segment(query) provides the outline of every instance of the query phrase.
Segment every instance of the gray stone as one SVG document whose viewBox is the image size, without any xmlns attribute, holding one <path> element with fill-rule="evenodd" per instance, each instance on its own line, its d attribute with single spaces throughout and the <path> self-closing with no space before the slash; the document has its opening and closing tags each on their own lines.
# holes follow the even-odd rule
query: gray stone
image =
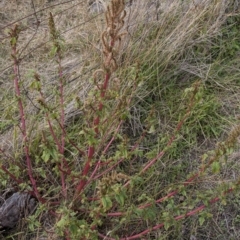
<svg viewBox="0 0 240 240">
<path fill-rule="evenodd" d="M 21 193 L 17 192 L 7 199 L 6 199 L 0 208 L 0 229 L 10 229 L 15 227 L 21 218 L 25 217 L 30 214 L 34 212 L 35 209 L 37 204 L 36 201 L 30 194 L 26 193 Z"/>
</svg>

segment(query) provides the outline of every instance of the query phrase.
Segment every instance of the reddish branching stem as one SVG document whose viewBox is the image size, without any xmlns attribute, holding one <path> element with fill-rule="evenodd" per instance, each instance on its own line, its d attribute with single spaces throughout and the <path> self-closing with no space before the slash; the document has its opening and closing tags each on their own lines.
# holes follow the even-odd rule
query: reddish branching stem
<svg viewBox="0 0 240 240">
<path fill-rule="evenodd" d="M 156 157 L 149 161 L 141 171 L 140 173 L 143 173 L 147 171 L 157 160 L 161 159 L 167 150 L 172 144 L 174 141 L 176 137 L 176 135 L 180 130 L 183 125 L 190 114 L 195 103 L 196 103 L 195 99 L 195 95 L 197 94 L 199 86 L 200 83 L 198 81 L 195 85 L 195 86 L 192 97 L 191 97 L 189 106 L 188 107 L 186 114 L 184 115 L 182 119 L 178 124 L 175 130 L 174 134 L 169 140 L 166 146 L 165 150 L 161 151 Z"/>
<path fill-rule="evenodd" d="M 9 171 L 4 165 L 0 164 L 0 168 L 13 180 L 18 184 L 20 184 L 24 182 L 23 180 L 18 178 Z M 3 151 L 0 147 L 0 152 L 7 158 L 5 159 L 10 159 L 11 157 L 6 155 L 4 151 L 4 149 Z M 12 160 L 14 160 L 13 158 Z"/>
<path fill-rule="evenodd" d="M 165 224 L 163 223 L 162 223 L 155 225 L 155 226 L 145 230 L 137 234 L 131 236 L 127 236 L 123 238 L 120 238 L 120 240 L 129 240 L 138 239 L 142 239 L 143 236 L 153 231 L 163 228 Z M 174 217 L 174 220 L 178 221 L 190 216 L 195 215 L 204 210 L 207 206 L 203 204 L 202 205 L 184 214 Z M 216 197 L 207 202 L 211 205 L 217 203 L 217 202 L 222 199 L 220 197 Z M 109 240 L 115 240 L 115 238 L 108 237 L 100 233 L 99 232 L 98 236 L 104 239 Z M 224 196 L 228 194 L 234 190 L 233 188 L 230 188 L 222 194 Z M 236 184 L 239 185 L 240 181 Z M 115 216 L 117 216 L 116 214 Z"/>
<path fill-rule="evenodd" d="M 0 164 L 1 169 L 13 180 L 18 184 L 24 183 L 23 182 L 23 180 L 17 178 L 10 172 L 8 170 L 5 166 L 1 165 Z"/>
<path fill-rule="evenodd" d="M 41 198 L 39 192 L 37 188 L 36 181 L 33 175 L 32 161 L 30 157 L 29 145 L 29 141 L 27 133 L 26 122 L 21 92 L 20 88 L 19 65 L 17 45 L 18 38 L 20 31 L 18 25 L 14 25 L 16 26 L 11 30 L 9 34 L 11 38 L 11 42 L 10 40 L 12 52 L 12 56 L 14 63 L 14 81 L 15 93 L 17 98 L 20 116 L 21 121 L 20 128 L 22 133 L 24 146 L 24 149 L 26 157 L 26 162 L 28 175 L 32 186 L 35 197 L 39 199 Z"/>
<path fill-rule="evenodd" d="M 100 114 L 102 112 L 104 104 L 103 103 L 105 99 L 110 79 L 112 74 L 117 68 L 115 57 L 114 48 L 116 44 L 120 39 L 120 35 L 121 37 L 123 33 L 119 33 L 122 28 L 124 24 L 123 18 L 125 17 L 124 5 L 124 1 L 113 1 L 111 7 L 108 7 L 106 14 L 107 30 L 103 32 L 102 37 L 103 50 L 104 58 L 104 66 L 105 78 L 102 86 L 98 87 L 99 92 L 100 90 L 100 98 L 98 106 L 96 113 L 96 117 L 94 118 L 93 125 L 93 129 L 95 133 L 95 137 L 97 140 L 99 133 L 99 127 L 101 123 Z M 96 146 L 90 145 L 88 149 L 88 157 L 86 162 L 81 176 L 82 178 L 77 185 L 75 195 L 76 199 L 80 195 L 87 183 L 87 176 L 89 172 L 93 159 L 95 151 Z M 95 170 L 99 167 L 97 164 Z M 104 70 L 100 70 L 101 72 Z"/>
<path fill-rule="evenodd" d="M 53 16 L 50 12 L 49 21 L 49 26 L 52 39 L 56 55 L 58 66 L 59 87 L 60 105 L 60 117 L 61 133 L 61 137 L 60 144 L 58 144 L 58 148 L 59 152 L 61 155 L 61 159 L 59 168 L 60 172 L 62 188 L 62 193 L 65 199 L 66 197 L 67 199 L 67 191 L 66 186 L 65 175 L 64 171 L 61 171 L 61 169 L 68 168 L 69 170 L 68 164 L 64 156 L 65 144 L 65 135 L 64 126 L 65 122 L 64 105 L 64 80 L 62 66 L 62 51 L 61 46 L 59 40 L 59 35 L 56 29 Z M 57 145 L 58 141 L 55 140 Z"/>
</svg>

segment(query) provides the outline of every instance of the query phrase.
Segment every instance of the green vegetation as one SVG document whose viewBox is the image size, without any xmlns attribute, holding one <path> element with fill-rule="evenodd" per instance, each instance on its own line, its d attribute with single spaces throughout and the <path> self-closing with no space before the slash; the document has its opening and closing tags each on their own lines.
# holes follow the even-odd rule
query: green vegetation
<svg viewBox="0 0 240 240">
<path fill-rule="evenodd" d="M 11 239 L 157 239 L 238 239 L 240 227 L 239 204 L 239 143 L 240 127 L 238 123 L 240 83 L 240 10 L 234 1 L 206 1 L 198 5 L 175 0 L 168 6 L 143 3 L 132 2 L 132 6 L 122 0 L 112 0 L 106 12 L 106 20 L 102 13 L 92 15 L 86 11 L 89 4 L 72 1 L 68 3 L 39 1 L 32 7 L 24 1 L 17 7 L 26 11 L 34 10 L 35 14 L 31 15 L 27 12 L 21 12 L 17 19 L 11 19 L 15 9 L 8 2 L 4 6 L 6 11 L 10 10 L 8 18 L 3 12 L 0 16 L 5 24 L 0 32 L 3 37 L 0 53 L 1 72 L 0 105 L 1 112 L 0 131 L 0 196 L 8 190 L 29 192 L 39 202 L 36 211 L 22 219 L 15 229 L 0 232 L 0 238 Z M 17 20 L 17 24 L 6 24 Z"/>
</svg>

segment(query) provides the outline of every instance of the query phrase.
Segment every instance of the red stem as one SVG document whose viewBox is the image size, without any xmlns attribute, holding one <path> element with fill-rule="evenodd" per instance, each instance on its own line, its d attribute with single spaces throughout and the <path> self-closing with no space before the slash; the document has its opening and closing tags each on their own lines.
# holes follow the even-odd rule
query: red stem
<svg viewBox="0 0 240 240">
<path fill-rule="evenodd" d="M 120 163 L 124 161 L 124 158 L 121 158 L 119 161 L 107 169 L 103 172 L 96 176 L 92 179 L 91 180 L 95 180 L 99 178 L 103 175 L 108 173 L 109 172 L 115 167 L 119 165 Z M 133 147 L 132 146 L 131 152 L 135 150 L 139 145 L 140 143 L 143 139 L 146 134 L 146 132 L 144 132 L 140 138 Z M 90 182 L 90 180 L 88 181 Z M 122 213 L 121 214 L 122 216 Z"/>
<path fill-rule="evenodd" d="M 175 130 L 175 134 L 172 136 L 168 142 L 166 147 L 165 150 L 162 151 L 154 158 L 148 163 L 145 166 L 141 171 L 140 173 L 143 173 L 144 172 L 154 164 L 157 160 L 162 158 L 165 153 L 167 149 L 167 148 L 171 146 L 176 137 L 176 133 L 179 132 L 179 131 L 187 118 L 191 112 L 191 110 L 193 106 L 194 102 L 192 102 L 189 107 L 187 112 L 184 116 L 183 118 L 178 124 Z"/>
<path fill-rule="evenodd" d="M 105 171 L 94 178 L 93 178 L 97 171 L 100 165 L 100 161 L 99 160 L 88 182 L 89 183 L 92 179 L 96 180 L 97 179 L 101 176 L 105 174 L 110 171 L 121 162 L 124 160 L 123 158 L 120 160 L 115 164 L 109 168 Z M 106 147 L 104 149 L 101 155 L 105 155 L 115 138 L 115 136 L 119 130 L 123 122 L 123 120 L 121 120 L 115 131 L 114 135 L 108 143 Z M 137 147 L 143 138 L 145 136 L 146 132 L 144 132 L 141 137 L 131 150 L 132 151 L 134 151 Z M 131 97 L 128 102 L 128 105 L 131 101 Z"/>
<path fill-rule="evenodd" d="M 124 121 L 120 121 L 120 122 L 117 127 L 112 138 L 110 140 L 107 145 L 104 149 L 101 155 L 103 155 L 104 156 L 108 150 L 112 143 L 115 139 L 116 134 L 118 133 L 121 126 L 123 122 Z"/>
<path fill-rule="evenodd" d="M 96 148 L 92 145 L 93 146 L 89 146 L 88 151 L 88 158 L 83 170 L 82 174 L 82 178 L 76 188 L 76 194 L 79 195 L 85 186 L 87 182 L 87 181 L 86 177 L 89 171 L 92 160 L 94 155 L 95 149 Z M 100 96 L 102 100 L 103 100 L 105 96 L 111 74 L 110 73 L 106 73 L 104 84 L 103 84 Z M 99 132 L 99 131 L 98 127 L 100 122 L 100 116 L 97 116 L 93 122 L 95 134 L 95 137 L 96 139 Z M 100 112 L 101 112 L 103 108 L 103 104 L 102 101 L 99 103 L 98 110 Z"/>
<path fill-rule="evenodd" d="M 23 180 L 16 178 L 13 174 L 9 172 L 7 168 L 5 166 L 1 165 L 1 169 L 8 175 L 9 175 L 11 179 L 12 179 L 18 184 L 24 183 L 23 182 Z"/>
<path fill-rule="evenodd" d="M 50 119 L 48 112 L 46 112 L 46 116 L 47 120 L 50 130 L 50 132 L 58 149 L 58 150 L 61 154 L 64 159 L 64 157 L 62 152 L 63 150 L 64 152 L 64 147 L 62 151 L 62 145 L 63 144 L 59 142 L 57 137 L 55 133 L 51 122 Z M 64 175 L 63 166 L 62 161 L 60 166 L 59 167 L 61 174 L 61 178 L 62 188 L 63 196 L 66 197 L 66 191 Z M 62 122 L 60 122 L 57 120 L 60 126 L 62 131 L 64 131 L 64 136 L 65 134 L 64 125 L 63 127 Z M 40 94 L 42 98 L 43 100 L 44 98 L 44 96 L 41 90 L 39 90 Z M 70 170 L 68 167 L 68 171 L 70 174 Z M 45 105 L 44 107 L 46 107 Z M 63 119 L 64 121 L 64 118 Z"/>
<path fill-rule="evenodd" d="M 50 132 L 53 137 L 56 144 L 59 150 L 60 148 L 60 144 L 54 131 L 50 120 L 48 112 L 46 112 L 46 116 L 48 123 L 48 124 L 50 128 Z M 85 152 L 78 148 L 77 145 L 68 138 L 69 143 L 75 148 L 76 148 L 81 155 L 85 155 Z M 61 129 L 64 133 L 65 135 L 65 137 L 67 137 L 66 132 L 63 125 L 63 128 L 61 124 L 58 120 L 59 119 L 55 119 L 59 125 Z M 40 94 L 42 98 L 43 100 L 44 98 L 44 96 L 41 90 L 40 89 Z"/>
<path fill-rule="evenodd" d="M 8 170 L 4 165 L 0 164 L 1 169 L 8 175 L 9 175 L 11 179 L 13 179 L 16 183 L 20 184 L 24 182 L 23 180 L 17 178 L 10 172 Z M 6 158 L 11 158 L 11 157 L 6 155 L 4 151 L 0 148 L 0 152 L 4 155 L 5 155 Z"/>
<path fill-rule="evenodd" d="M 23 105 L 21 98 L 21 93 L 19 83 L 19 74 L 17 54 L 17 44 L 13 42 L 12 47 L 12 54 L 14 61 L 14 73 L 15 77 L 14 78 L 15 92 L 17 97 L 20 115 L 21 121 L 20 128 L 22 132 L 24 145 L 24 149 L 26 157 L 26 162 L 28 175 L 32 186 L 33 187 L 34 195 L 39 199 L 40 199 L 40 195 L 37 188 L 36 182 L 33 176 L 32 163 L 30 156 L 29 149 L 29 142 L 27 134 L 25 117 Z M 18 37 L 14 34 L 17 30 L 17 25 L 13 31 L 12 29 L 13 33 L 13 38 Z"/>
<path fill-rule="evenodd" d="M 155 163 L 155 162 L 163 157 L 165 153 L 167 148 L 170 147 L 175 139 L 176 132 L 178 132 L 181 128 L 187 118 L 191 112 L 191 110 L 194 104 L 194 100 L 193 102 L 194 97 L 197 92 L 197 86 L 192 97 L 190 102 L 191 102 L 186 113 L 183 118 L 178 124 L 175 130 L 175 134 L 172 136 L 168 142 L 166 147 L 165 150 L 161 151 L 157 156 L 148 162 L 145 166 L 140 172 L 141 173 L 143 173 Z M 155 203 L 159 203 L 162 202 L 178 193 L 179 190 L 175 190 L 160 199 L 156 200 Z M 205 168 L 201 168 L 200 171 L 190 178 L 184 183 L 184 186 L 186 186 L 190 184 L 193 180 L 197 178 L 200 174 L 202 172 L 206 169 Z M 120 216 L 126 214 L 123 212 L 116 212 L 114 213 L 109 213 L 106 215 L 111 216 Z M 152 205 L 153 204 L 149 203 L 139 207 L 139 209 L 143 209 L 148 207 Z M 127 186 L 131 183 L 130 182 L 129 180 L 124 186 L 126 187 Z M 207 164 L 210 165 L 210 164 L 211 163 Z"/>
<path fill-rule="evenodd" d="M 143 235 L 145 235 L 151 232 L 162 228 L 163 226 L 164 228 L 164 223 L 160 223 L 162 224 L 158 224 L 153 227 L 149 229 L 147 229 L 139 233 L 129 237 L 120 238 L 120 240 L 126 240 L 141 239 Z M 174 221 L 175 219 L 177 221 L 185 218 L 196 214 L 201 211 L 207 207 L 206 205 L 202 204 L 202 205 L 190 211 L 185 214 L 184 214 L 174 217 Z M 219 197 L 215 197 L 209 201 L 209 204 L 213 204 L 219 201 L 220 199 Z M 111 238 L 99 233 L 98 235 L 106 240 L 115 240 L 115 238 Z M 225 195 L 233 191 L 233 188 L 231 188 L 229 189 L 222 194 Z M 237 186 L 239 183 L 238 181 Z"/>
</svg>

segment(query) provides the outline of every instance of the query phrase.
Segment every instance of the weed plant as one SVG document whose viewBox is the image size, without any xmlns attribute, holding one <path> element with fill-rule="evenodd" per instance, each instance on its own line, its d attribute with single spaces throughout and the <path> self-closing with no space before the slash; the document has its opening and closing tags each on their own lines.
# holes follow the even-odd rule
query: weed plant
<svg viewBox="0 0 240 240">
<path fill-rule="evenodd" d="M 34 215 L 28 216 L 13 230 L 3 236 L 8 239 L 200 239 L 235 239 L 239 238 L 239 188 L 239 163 L 238 140 L 240 129 L 237 118 L 239 111 L 239 51 L 240 47 L 239 22 L 239 7 L 234 0 L 227 1 L 220 0 L 184 3 L 180 1 L 163 2 L 155 5 L 150 2 L 142 3 L 135 1 L 111 0 L 105 12 L 105 19 L 101 12 L 89 16 L 81 9 L 87 9 L 87 2 L 71 1 L 51 3 L 42 1 L 18 3 L 14 6 L 3 3 L 5 7 L 14 12 L 15 7 L 33 9 L 33 14 L 20 13 L 16 21 L 1 13 L 4 24 L 1 30 L 2 44 L 0 50 L 1 71 L 0 174 L 0 190 L 2 194 L 8 189 L 30 193 L 39 203 Z M 45 9 L 51 10 L 47 17 Z"/>
</svg>

